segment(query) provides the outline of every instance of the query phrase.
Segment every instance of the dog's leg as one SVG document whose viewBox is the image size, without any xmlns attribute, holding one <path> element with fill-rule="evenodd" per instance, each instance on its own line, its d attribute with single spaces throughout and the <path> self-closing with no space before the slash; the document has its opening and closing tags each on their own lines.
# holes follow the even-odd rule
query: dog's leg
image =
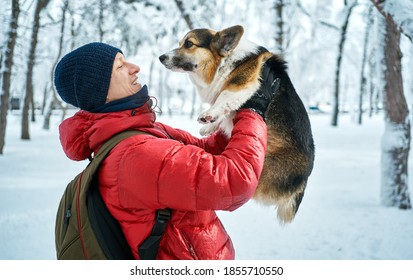
<svg viewBox="0 0 413 280">
<path fill-rule="evenodd" d="M 199 115 L 198 120 L 199 122 L 204 124 L 208 123 L 212 123 L 216 122 L 220 118 L 225 118 L 229 116 L 231 112 L 238 110 L 241 106 L 243 104 L 250 98 L 256 89 L 249 89 L 238 91 L 240 92 L 233 92 L 228 90 L 224 90 L 219 96 L 213 105 L 207 110 Z"/>
<path fill-rule="evenodd" d="M 217 122 L 205 124 L 200 130 L 200 134 L 203 136 L 207 136 L 210 135 L 219 129 L 220 125 L 221 122 L 219 121 L 215 121 Z"/>
<path fill-rule="evenodd" d="M 200 130 L 200 134 L 203 136 L 207 136 L 213 133 L 219 129 L 221 129 L 224 134 L 228 136 L 228 138 L 230 137 L 232 132 L 233 126 L 233 119 L 235 116 L 236 112 L 231 112 L 229 116 L 225 118 L 221 118 L 213 123 L 205 124 Z"/>
</svg>

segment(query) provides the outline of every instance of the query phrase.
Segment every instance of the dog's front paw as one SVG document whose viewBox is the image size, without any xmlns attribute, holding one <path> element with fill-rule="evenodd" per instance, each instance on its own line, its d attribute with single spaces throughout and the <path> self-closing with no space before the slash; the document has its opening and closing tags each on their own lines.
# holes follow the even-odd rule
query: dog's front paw
<svg viewBox="0 0 413 280">
<path fill-rule="evenodd" d="M 218 125 L 211 123 L 209 124 L 207 124 L 203 126 L 200 130 L 200 134 L 203 136 L 208 136 L 212 134 L 213 133 L 218 130 Z"/>
<path fill-rule="evenodd" d="M 198 116 L 198 122 L 202 124 L 214 123 L 216 121 L 216 117 L 215 117 L 211 115 L 210 115 L 208 111 L 205 112 Z"/>
</svg>

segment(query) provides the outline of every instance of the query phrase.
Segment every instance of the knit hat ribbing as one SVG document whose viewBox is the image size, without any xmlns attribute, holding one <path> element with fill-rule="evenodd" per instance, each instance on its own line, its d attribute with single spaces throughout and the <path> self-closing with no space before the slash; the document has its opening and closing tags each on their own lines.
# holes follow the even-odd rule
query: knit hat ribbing
<svg viewBox="0 0 413 280">
<path fill-rule="evenodd" d="M 90 111 L 105 104 L 111 78 L 112 69 L 115 57 L 118 52 L 123 53 L 118 48 L 99 42 L 87 44 L 74 50 L 66 55 L 61 59 L 56 67 L 54 75 L 54 81 L 56 89 L 60 97 L 66 102 L 83 110 Z"/>
</svg>

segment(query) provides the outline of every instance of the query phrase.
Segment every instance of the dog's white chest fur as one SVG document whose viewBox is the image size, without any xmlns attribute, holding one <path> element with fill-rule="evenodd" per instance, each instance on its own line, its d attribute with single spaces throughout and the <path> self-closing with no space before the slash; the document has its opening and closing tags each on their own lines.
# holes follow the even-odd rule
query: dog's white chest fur
<svg viewBox="0 0 413 280">
<path fill-rule="evenodd" d="M 260 84 L 258 80 L 245 86 L 241 90 L 233 91 L 228 90 L 224 87 L 230 74 L 234 70 L 236 62 L 241 60 L 249 54 L 256 52 L 257 45 L 246 40 L 242 40 L 237 47 L 233 50 L 231 54 L 221 60 L 221 62 L 217 69 L 211 84 L 207 84 L 200 79 L 194 72 L 189 75 L 191 80 L 197 88 L 199 95 L 203 101 L 211 105 L 209 109 L 199 115 L 198 121 L 204 125 L 200 131 L 201 135 L 207 135 L 211 134 L 220 128 L 230 137 L 233 126 L 233 118 L 236 112 L 254 93 L 258 89 Z"/>
</svg>

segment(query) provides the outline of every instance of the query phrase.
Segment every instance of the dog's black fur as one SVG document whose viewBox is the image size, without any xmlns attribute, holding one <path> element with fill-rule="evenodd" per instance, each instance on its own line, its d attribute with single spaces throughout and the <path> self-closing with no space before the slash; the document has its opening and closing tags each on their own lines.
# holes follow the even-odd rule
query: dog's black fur
<svg viewBox="0 0 413 280">
<path fill-rule="evenodd" d="M 304 195 L 305 186 L 313 168 L 315 149 L 312 135 L 311 126 L 307 112 L 292 83 L 287 73 L 287 67 L 285 62 L 274 54 L 267 62 L 275 76 L 279 81 L 275 94 L 265 114 L 265 118 L 269 133 L 268 138 L 268 149 L 272 149 L 272 146 L 280 146 L 272 142 L 278 143 L 281 137 L 283 148 L 267 152 L 265 161 L 265 165 L 255 197 L 268 203 L 272 201 L 269 197 L 274 193 L 265 185 L 278 189 L 277 194 L 280 198 L 294 196 L 294 205 L 291 213 L 286 215 L 290 218 L 283 219 L 286 223 L 292 219 L 291 215 L 296 213 Z M 271 169 L 266 167 L 271 165 Z M 284 213 L 280 216 L 286 216 Z M 276 181 L 273 177 L 277 177 Z"/>
</svg>

